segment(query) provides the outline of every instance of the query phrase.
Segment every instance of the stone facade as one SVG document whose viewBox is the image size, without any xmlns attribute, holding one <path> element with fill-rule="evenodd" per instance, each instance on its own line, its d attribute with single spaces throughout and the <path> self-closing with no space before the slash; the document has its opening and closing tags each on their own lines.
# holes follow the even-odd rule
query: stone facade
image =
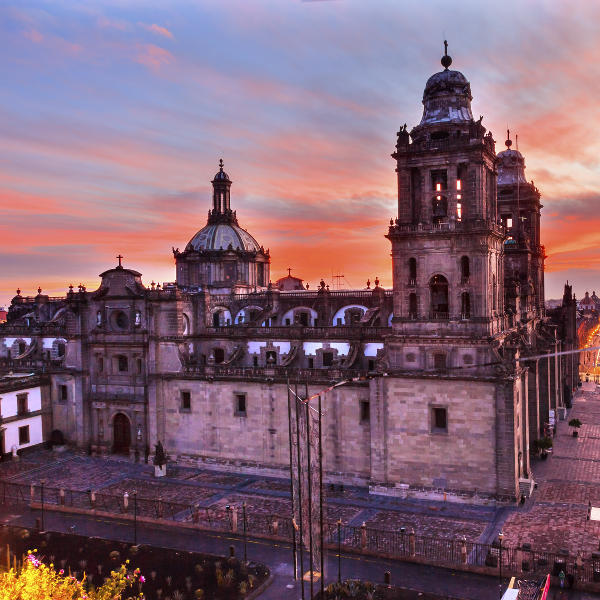
<svg viewBox="0 0 600 600">
<path fill-rule="evenodd" d="M 400 493 L 408 486 L 425 494 L 441 492 L 513 500 L 529 476 L 529 443 L 543 434 L 549 411 L 563 404 L 563 390 L 576 384 L 559 357 L 561 331 L 545 317 L 543 301 L 543 249 L 540 245 L 538 190 L 524 181 L 522 156 L 509 149 L 497 156 L 492 135 L 471 115 L 471 85 L 461 73 L 446 68 L 426 82 L 423 121 L 409 132 L 405 126 L 399 131 L 395 157 L 398 176 L 398 217 L 390 223 L 393 290 L 384 290 L 377 280 L 360 290 L 331 290 L 323 281 L 315 291 L 302 287 L 302 279 L 289 275 L 274 286 L 269 283 L 270 253 L 240 226 L 230 206 L 230 180 L 222 165 L 213 179 L 213 205 L 206 224 L 181 252 L 175 248 L 176 282 L 144 286 L 140 273 L 121 265 L 103 272 L 98 290 L 70 289 L 64 298 L 24 297 L 18 291 L 10 307 L 8 323 L 0 327 L 2 363 L 6 369 L 42 368 L 51 375 L 53 429 L 60 429 L 70 442 L 99 454 L 120 452 L 146 458 L 158 439 L 177 461 L 217 465 L 221 468 L 286 474 L 289 466 L 288 413 L 288 381 L 302 393 L 321 394 L 324 412 L 324 467 L 328 480 L 369 485 L 375 492 Z M 512 225 L 522 215 L 528 225 Z"/>
</svg>

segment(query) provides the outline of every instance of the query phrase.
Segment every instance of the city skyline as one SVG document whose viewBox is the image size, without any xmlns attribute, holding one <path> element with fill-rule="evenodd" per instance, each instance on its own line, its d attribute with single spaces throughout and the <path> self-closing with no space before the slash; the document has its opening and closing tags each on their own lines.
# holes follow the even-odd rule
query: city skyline
<svg viewBox="0 0 600 600">
<path fill-rule="evenodd" d="M 389 220 L 397 214 L 393 152 L 396 132 L 405 121 L 410 129 L 421 120 L 421 98 L 427 77 L 441 69 L 442 41 L 447 38 L 454 65 L 472 84 L 473 112 L 494 135 L 497 151 L 503 150 L 507 125 L 516 136 L 527 165 L 526 174 L 542 191 L 542 241 L 547 251 L 546 298 L 559 297 L 568 278 L 579 298 L 598 281 L 599 221 L 589 210 L 597 202 L 598 140 L 588 134 L 600 120 L 594 92 L 598 79 L 598 43 L 593 33 L 600 9 L 591 5 L 536 2 L 483 8 L 467 1 L 448 14 L 444 3 L 397 5 L 385 2 L 368 5 L 341 0 L 329 2 L 190 4 L 169 5 L 104 2 L 93 8 L 68 3 L 8 3 L 0 15 L 3 53 L 0 134 L 0 195 L 3 204 L 0 304 L 8 302 L 18 287 L 31 296 L 40 285 L 46 294 L 63 294 L 70 283 L 98 287 L 97 274 L 116 264 L 116 254 L 125 255 L 124 265 L 142 272 L 145 283 L 175 280 L 171 246 L 182 248 L 204 224 L 211 203 L 210 182 L 222 157 L 233 182 L 231 204 L 243 226 L 272 253 L 272 280 L 291 272 L 315 286 L 320 278 L 342 272 L 353 287 L 364 287 L 367 277 L 391 287 L 390 243 L 384 238 Z"/>
</svg>

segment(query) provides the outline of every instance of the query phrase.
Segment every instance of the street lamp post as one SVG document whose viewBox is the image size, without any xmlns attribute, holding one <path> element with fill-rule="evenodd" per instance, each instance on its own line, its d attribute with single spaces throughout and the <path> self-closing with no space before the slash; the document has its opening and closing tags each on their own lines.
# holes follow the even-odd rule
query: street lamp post
<svg viewBox="0 0 600 600">
<path fill-rule="evenodd" d="M 338 545 L 338 583 L 342 584 L 341 583 L 341 527 L 342 523 L 341 519 L 338 519 L 337 523 Z"/>
<path fill-rule="evenodd" d="M 246 513 L 246 505 L 245 500 L 242 504 L 243 522 L 243 531 L 244 553 L 244 563 L 247 563 L 247 536 Z"/>
<path fill-rule="evenodd" d="M 504 535 L 502 531 L 498 534 L 499 544 L 499 578 L 500 582 L 499 584 L 500 590 L 500 594 L 502 594 L 502 543 Z"/>
<path fill-rule="evenodd" d="M 134 503 L 134 545 L 137 545 L 137 491 L 135 490 L 133 491 Z"/>
<path fill-rule="evenodd" d="M 46 483 L 44 479 L 43 478 L 40 482 L 41 492 L 41 531 L 45 531 L 44 520 L 44 484 Z"/>
</svg>

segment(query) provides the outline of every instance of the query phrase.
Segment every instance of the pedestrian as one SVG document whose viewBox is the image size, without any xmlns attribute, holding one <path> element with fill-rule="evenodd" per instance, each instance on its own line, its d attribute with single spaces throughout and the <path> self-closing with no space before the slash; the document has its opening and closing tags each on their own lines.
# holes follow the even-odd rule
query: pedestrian
<svg viewBox="0 0 600 600">
<path fill-rule="evenodd" d="M 565 578 L 565 574 L 562 568 L 558 575 L 560 582 L 560 587 L 563 588 L 564 588 Z"/>
</svg>

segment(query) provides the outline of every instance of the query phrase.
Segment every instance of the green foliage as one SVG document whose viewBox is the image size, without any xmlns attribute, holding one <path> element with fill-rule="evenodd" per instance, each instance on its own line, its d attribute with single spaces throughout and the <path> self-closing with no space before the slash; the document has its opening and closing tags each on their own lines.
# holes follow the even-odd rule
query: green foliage
<svg viewBox="0 0 600 600">
<path fill-rule="evenodd" d="M 547 436 L 540 439 L 536 440 L 538 448 L 541 450 L 547 450 L 553 447 L 553 442 L 551 438 Z"/>
</svg>

